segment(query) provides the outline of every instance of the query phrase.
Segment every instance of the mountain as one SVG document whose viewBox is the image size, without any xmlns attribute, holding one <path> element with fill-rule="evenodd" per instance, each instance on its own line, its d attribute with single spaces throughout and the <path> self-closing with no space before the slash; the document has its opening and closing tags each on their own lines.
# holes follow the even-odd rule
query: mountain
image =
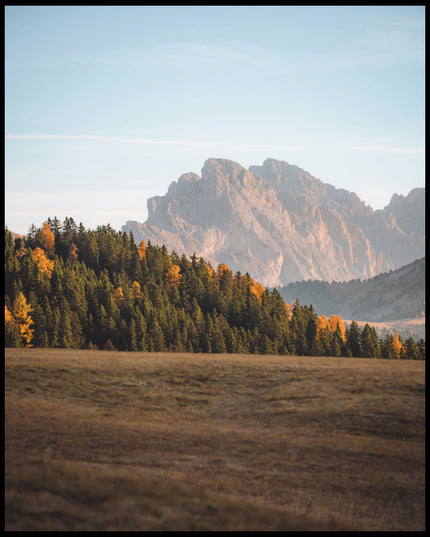
<svg viewBox="0 0 430 537">
<path fill-rule="evenodd" d="M 397 268 L 413 260 L 424 256 L 424 189 L 416 189 L 406 198 L 395 195 L 388 206 L 376 212 L 355 194 L 322 182 L 303 169 L 283 161 L 268 159 L 260 166 L 251 166 L 248 171 L 238 163 L 224 159 L 207 159 L 200 175 L 188 172 L 172 183 L 164 196 L 156 196 L 148 200 L 148 218 L 146 222 L 127 221 L 122 231 L 132 231 L 136 241 L 144 240 L 187 255 L 195 254 L 209 260 L 214 266 L 224 262 L 234 271 L 248 272 L 263 285 L 273 287 L 304 279 L 334 281 L 346 281 L 357 278 L 370 278 L 381 272 Z"/>
<path fill-rule="evenodd" d="M 343 319 L 350 319 L 370 321 L 385 321 L 423 317 L 425 310 L 425 258 L 421 258 L 396 270 L 380 274 L 366 281 L 354 280 L 345 283 L 335 282 L 330 283 L 322 281 L 304 281 L 292 283 L 286 286 L 277 288 L 286 301 L 291 304 L 298 298 L 301 304 L 312 304 L 319 315 L 323 314 L 327 316 L 334 314 L 340 315 Z"/>
</svg>

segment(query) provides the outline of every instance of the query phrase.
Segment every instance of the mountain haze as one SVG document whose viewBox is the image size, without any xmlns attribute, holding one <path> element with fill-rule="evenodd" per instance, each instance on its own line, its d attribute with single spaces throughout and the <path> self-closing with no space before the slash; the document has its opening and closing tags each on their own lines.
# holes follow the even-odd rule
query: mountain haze
<svg viewBox="0 0 430 537">
<path fill-rule="evenodd" d="M 425 314 L 425 258 L 421 258 L 396 270 L 380 274 L 368 280 L 363 281 L 355 280 L 344 283 L 337 282 L 311 281 L 295 282 L 283 287 L 277 288 L 287 302 L 292 303 L 298 298 L 301 304 L 312 304 L 318 313 L 328 316 L 336 314 L 345 319 L 350 319 L 372 321 L 385 321 L 412 318 L 422 318 Z"/>
<path fill-rule="evenodd" d="M 277 286 L 300 280 L 347 281 L 358 278 L 370 278 L 381 272 L 397 268 L 424 255 L 424 189 L 415 189 L 406 197 L 394 195 L 389 205 L 382 210 L 375 211 L 364 203 L 356 194 L 322 182 L 303 169 L 283 161 L 268 159 L 260 166 L 251 166 L 248 170 L 232 160 L 211 158 L 206 161 L 200 176 L 188 172 L 172 183 L 164 196 L 156 196 L 148 200 L 148 218 L 146 222 L 127 221 L 122 231 L 133 231 L 136 241 L 144 240 L 187 255 L 195 254 L 203 257 L 215 265 L 226 262 L 233 271 L 248 272 L 265 286 Z"/>
</svg>

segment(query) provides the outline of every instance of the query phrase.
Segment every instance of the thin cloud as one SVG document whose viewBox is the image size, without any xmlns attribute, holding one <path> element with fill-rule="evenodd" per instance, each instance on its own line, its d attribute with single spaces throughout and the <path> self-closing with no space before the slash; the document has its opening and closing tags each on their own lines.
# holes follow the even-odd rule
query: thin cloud
<svg viewBox="0 0 430 537">
<path fill-rule="evenodd" d="M 424 155 L 424 149 L 409 148 L 395 147 L 373 146 L 348 146 L 343 149 L 352 150 L 367 151 L 382 152 L 402 154 L 411 154 Z"/>
<path fill-rule="evenodd" d="M 259 67 L 275 65 L 279 63 L 279 58 L 275 55 L 264 48 L 257 45 L 243 44 L 236 42 L 226 42 L 224 46 L 212 45 L 196 42 L 176 42 L 163 45 L 159 45 L 153 49 L 158 60 L 166 60 L 182 67 L 185 63 L 206 63 L 218 61 L 225 62 L 227 61 L 245 63 Z"/>
<path fill-rule="evenodd" d="M 125 137 L 90 135 L 49 134 L 6 134 L 5 137 L 8 140 L 23 141 L 47 141 L 54 140 L 89 141 L 130 144 L 165 145 L 173 146 L 210 148 L 213 150 L 223 150 L 233 148 L 239 150 L 269 150 L 271 146 L 270 144 L 246 142 L 240 143 L 227 141 L 219 142 L 190 141 L 174 140 L 156 140 L 143 138 Z"/>
<path fill-rule="evenodd" d="M 6 139 L 15 140 L 31 140 L 35 141 L 50 140 L 85 140 L 136 144 L 149 144 L 166 145 L 189 146 L 211 146 L 211 143 L 191 141 L 169 140 L 155 140 L 143 138 L 134 138 L 110 136 L 88 135 L 51 134 L 6 134 Z"/>
<path fill-rule="evenodd" d="M 6 134 L 5 138 L 9 140 L 26 141 L 65 140 L 98 141 L 131 144 L 166 145 L 197 147 L 222 147 L 226 145 L 244 149 L 268 149 L 278 144 L 244 143 L 229 143 L 194 141 L 172 140 L 156 140 L 144 138 L 91 135 L 50 134 Z M 367 151 L 391 153 L 404 154 L 411 154 L 424 155 L 424 149 L 398 147 L 376 146 L 346 146 L 342 149 L 360 151 Z M 295 149 L 305 149 L 305 147 L 294 147 L 282 145 L 284 149 L 294 150 Z"/>
</svg>

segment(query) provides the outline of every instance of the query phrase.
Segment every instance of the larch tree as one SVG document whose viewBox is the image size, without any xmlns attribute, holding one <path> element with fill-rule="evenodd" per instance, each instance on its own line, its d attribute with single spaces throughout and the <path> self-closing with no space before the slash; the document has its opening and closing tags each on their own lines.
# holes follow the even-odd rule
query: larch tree
<svg viewBox="0 0 430 537">
<path fill-rule="evenodd" d="M 402 342 L 398 333 L 397 331 L 394 336 L 392 341 L 392 345 L 395 355 L 397 358 L 401 358 L 405 352 L 405 348 Z"/>
<path fill-rule="evenodd" d="M 50 279 L 51 277 L 55 262 L 47 258 L 43 249 L 36 247 L 32 252 L 32 256 L 41 271 L 46 273 Z"/>
<path fill-rule="evenodd" d="M 5 307 L 5 347 L 18 347 L 22 346 L 22 338 L 20 334 L 19 328 L 14 318 L 6 304 Z"/>
<path fill-rule="evenodd" d="M 146 252 L 146 244 L 144 240 L 142 240 L 139 245 L 138 247 L 138 251 L 139 257 L 142 261 L 143 258 L 145 258 Z"/>
<path fill-rule="evenodd" d="M 117 287 L 113 294 L 113 299 L 116 304 L 121 303 L 124 301 L 125 301 L 125 299 L 122 288 L 120 285 L 119 287 Z"/>
<path fill-rule="evenodd" d="M 142 292 L 140 284 L 136 281 L 135 280 L 132 284 L 130 291 L 130 298 L 131 298 L 133 302 L 135 302 L 140 299 L 143 298 L 143 292 Z"/>
<path fill-rule="evenodd" d="M 30 327 L 33 323 L 30 313 L 32 312 L 32 307 L 27 301 L 23 293 L 20 291 L 14 302 L 12 311 L 13 317 L 18 326 L 21 337 L 23 338 L 27 348 L 32 346 L 30 343 L 33 337 L 34 330 Z"/>
<path fill-rule="evenodd" d="M 73 262 L 77 262 L 79 260 L 78 255 L 78 250 L 77 246 L 73 243 L 72 242 L 68 249 L 68 253 L 69 255 L 68 259 Z"/>
<path fill-rule="evenodd" d="M 263 285 L 251 278 L 250 287 L 251 292 L 257 297 L 261 304 L 262 300 L 262 296 L 264 292 L 266 289 Z"/>
<path fill-rule="evenodd" d="M 166 275 L 166 282 L 168 285 L 170 289 L 177 288 L 181 283 L 182 276 L 180 273 L 180 269 L 179 265 L 172 265 L 169 269 Z"/>
<path fill-rule="evenodd" d="M 343 341 L 345 342 L 346 340 L 346 329 L 345 324 L 342 319 L 339 315 L 333 315 L 335 314 L 331 315 L 328 321 L 331 329 L 333 333 L 335 332 L 338 327 L 340 332 Z"/>
<path fill-rule="evenodd" d="M 43 248 L 46 252 L 49 257 L 53 257 L 55 253 L 55 237 L 48 223 L 44 221 L 43 227 L 41 231 L 41 244 Z"/>
</svg>

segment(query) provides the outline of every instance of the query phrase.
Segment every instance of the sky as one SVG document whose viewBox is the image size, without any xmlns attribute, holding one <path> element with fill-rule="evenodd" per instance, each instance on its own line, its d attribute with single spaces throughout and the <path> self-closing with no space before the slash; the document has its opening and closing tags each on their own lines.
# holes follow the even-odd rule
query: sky
<svg viewBox="0 0 430 537">
<path fill-rule="evenodd" d="M 128 220 L 147 221 L 147 198 L 165 194 L 170 184 L 186 172 L 200 173 L 207 158 L 227 158 L 244 166 L 261 165 L 267 157 L 298 165 L 322 181 L 353 192 L 375 210 L 387 206 L 394 192 L 406 196 L 414 187 L 425 187 L 425 6 L 5 6 L 5 227 L 25 235 L 33 223 L 39 228 L 48 217 L 71 218 L 91 229 L 108 224 L 119 231 Z"/>
</svg>

